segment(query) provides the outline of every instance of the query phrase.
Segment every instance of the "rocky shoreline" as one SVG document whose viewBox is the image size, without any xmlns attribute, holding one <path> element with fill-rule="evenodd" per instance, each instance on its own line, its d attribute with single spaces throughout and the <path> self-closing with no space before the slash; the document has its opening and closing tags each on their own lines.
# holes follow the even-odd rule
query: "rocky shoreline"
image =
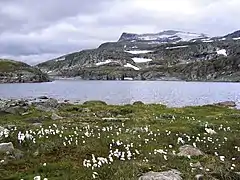
<svg viewBox="0 0 240 180">
<path fill-rule="evenodd" d="M 32 83 L 47 82 L 51 81 L 48 75 L 44 73 L 40 70 L 25 63 L 11 60 L 1 59 L 0 60 L 0 83 Z"/>
</svg>

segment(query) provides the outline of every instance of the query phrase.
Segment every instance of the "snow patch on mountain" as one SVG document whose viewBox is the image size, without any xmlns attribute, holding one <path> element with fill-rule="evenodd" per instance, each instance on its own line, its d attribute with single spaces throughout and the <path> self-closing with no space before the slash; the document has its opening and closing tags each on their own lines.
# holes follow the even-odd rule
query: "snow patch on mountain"
<svg viewBox="0 0 240 180">
<path fill-rule="evenodd" d="M 186 32 L 188 33 L 184 32 L 178 32 L 180 33 L 176 33 L 176 36 L 180 37 L 182 41 L 189 41 L 195 39 L 204 38 L 204 36 L 200 34 L 192 33 Z"/>
<path fill-rule="evenodd" d="M 100 62 L 96 63 L 96 66 L 99 66 L 108 64 L 112 62 L 111 60 L 107 60 L 103 62 Z"/>
<path fill-rule="evenodd" d="M 180 46 L 170 47 L 166 47 L 167 50 L 174 49 L 187 48 L 189 46 L 186 45 L 184 46 Z"/>
<path fill-rule="evenodd" d="M 219 55 L 222 55 L 227 56 L 227 52 L 226 49 L 221 49 L 217 51 L 218 56 Z"/>
<path fill-rule="evenodd" d="M 55 60 L 56 62 L 60 61 L 64 61 L 65 59 L 65 57 L 62 57 L 58 58 Z"/>
<path fill-rule="evenodd" d="M 202 34 L 192 33 L 188 32 L 178 31 L 169 30 L 167 31 L 163 31 L 159 33 L 140 34 L 123 33 L 120 38 L 119 41 L 152 41 L 152 43 L 162 43 L 171 42 L 188 41 L 196 39 L 201 39 L 208 38 L 206 35 Z"/>
<path fill-rule="evenodd" d="M 154 51 L 146 50 L 135 50 L 131 51 L 124 51 L 131 54 L 143 54 L 152 52 Z"/>
<path fill-rule="evenodd" d="M 233 38 L 233 40 L 240 40 L 240 37 L 236 37 L 238 38 Z"/>
<path fill-rule="evenodd" d="M 127 65 L 124 65 L 124 67 L 131 68 L 138 71 L 139 70 L 141 69 L 129 63 L 125 64 Z"/>
<path fill-rule="evenodd" d="M 139 58 L 135 57 L 131 59 L 136 63 L 144 63 L 152 61 L 152 59 L 144 58 Z"/>
<path fill-rule="evenodd" d="M 124 80 L 132 81 L 134 79 L 131 77 L 124 77 Z"/>
<path fill-rule="evenodd" d="M 202 42 L 207 43 L 213 42 L 213 40 L 207 39 L 206 40 L 202 40 Z"/>
</svg>

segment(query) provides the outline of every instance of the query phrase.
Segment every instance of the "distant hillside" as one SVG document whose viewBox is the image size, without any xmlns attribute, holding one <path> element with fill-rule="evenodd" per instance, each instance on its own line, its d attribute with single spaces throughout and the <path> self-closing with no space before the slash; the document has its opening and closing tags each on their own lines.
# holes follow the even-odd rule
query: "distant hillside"
<svg viewBox="0 0 240 180">
<path fill-rule="evenodd" d="M 12 60 L 2 59 L 0 59 L 0 83 L 21 83 L 40 82 L 44 82 L 49 81 L 49 79 L 48 75 L 41 72 L 42 71 L 25 63 Z"/>
<path fill-rule="evenodd" d="M 122 80 L 126 79 L 141 80 L 175 80 L 198 81 L 240 81 L 239 71 L 240 71 L 239 59 L 240 55 L 240 34 L 237 32 L 221 37 L 207 37 L 206 35 L 172 30 L 169 30 L 154 34 L 141 34 L 123 33 L 117 42 L 107 42 L 102 44 L 96 49 L 85 50 L 65 55 L 37 65 L 42 71 L 52 76 L 73 77 L 79 77 L 88 80 Z"/>
</svg>

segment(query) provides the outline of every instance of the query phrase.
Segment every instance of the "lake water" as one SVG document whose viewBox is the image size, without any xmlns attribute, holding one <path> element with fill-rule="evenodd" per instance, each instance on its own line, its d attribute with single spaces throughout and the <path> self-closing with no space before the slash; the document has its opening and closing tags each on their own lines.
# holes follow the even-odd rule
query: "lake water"
<svg viewBox="0 0 240 180">
<path fill-rule="evenodd" d="M 231 100 L 237 102 L 240 108 L 240 83 L 211 83 L 199 82 L 157 81 L 91 81 L 69 80 L 59 80 L 47 83 L 21 84 L 0 84 L 0 98 L 4 99 L 11 98 L 15 99 L 22 98 L 33 98 L 45 95 L 54 98 L 61 100 L 67 99 L 71 101 L 78 101 L 83 102 L 87 100 L 102 100 L 110 104 L 127 104 L 136 101 L 142 101 L 146 103 L 161 103 L 170 106 L 177 106 L 200 105 L 223 101 Z"/>
</svg>

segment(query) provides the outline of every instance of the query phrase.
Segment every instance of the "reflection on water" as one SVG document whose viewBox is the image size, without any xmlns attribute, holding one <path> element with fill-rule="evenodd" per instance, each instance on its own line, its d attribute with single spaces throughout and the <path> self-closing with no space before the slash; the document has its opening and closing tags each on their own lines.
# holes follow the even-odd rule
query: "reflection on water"
<svg viewBox="0 0 240 180">
<path fill-rule="evenodd" d="M 170 106 L 202 105 L 222 101 L 230 100 L 240 103 L 240 83 L 211 83 L 193 82 L 149 81 L 91 81 L 69 80 L 59 80 L 47 83 L 21 84 L 0 84 L 0 98 L 32 98 L 44 95 L 61 100 L 67 99 L 73 101 L 79 100 L 81 102 L 88 100 L 102 100 L 107 102 L 110 104 L 126 104 L 141 100 L 146 103 L 161 103 Z"/>
</svg>

